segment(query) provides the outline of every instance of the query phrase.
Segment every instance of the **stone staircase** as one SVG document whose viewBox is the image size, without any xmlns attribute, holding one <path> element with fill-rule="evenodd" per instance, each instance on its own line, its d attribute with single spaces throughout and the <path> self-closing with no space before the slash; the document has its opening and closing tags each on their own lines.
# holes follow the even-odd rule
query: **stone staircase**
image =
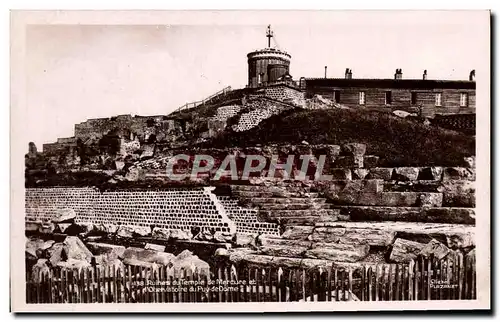
<svg viewBox="0 0 500 322">
<path fill-rule="evenodd" d="M 280 186 L 250 185 L 230 185 L 231 193 L 243 206 L 254 207 L 258 208 L 258 217 L 260 221 L 267 222 L 274 222 L 283 225 L 313 225 L 318 222 L 326 222 L 336 220 L 340 211 L 332 209 L 330 204 L 326 203 L 327 199 L 319 197 L 319 193 L 315 192 L 311 192 L 309 187 Z"/>
<path fill-rule="evenodd" d="M 250 252 L 246 250 L 243 256 L 234 249 L 237 259 L 243 258 L 254 264 L 271 262 L 276 265 L 293 266 L 341 265 L 406 262 L 422 254 L 433 254 L 439 257 L 450 255 L 465 254 L 475 247 L 474 233 L 475 229 L 475 193 L 473 177 L 443 177 L 433 180 L 418 180 L 391 175 L 384 179 L 368 177 L 364 179 L 334 180 L 323 183 L 301 181 L 268 179 L 252 184 L 230 186 L 232 198 L 236 198 L 241 206 L 256 208 L 259 221 L 278 223 L 282 228 L 281 236 L 258 235 L 256 242 L 257 248 Z M 387 168 L 377 168 L 373 173 L 399 171 Z M 428 169 L 418 169 L 423 172 Z"/>
</svg>

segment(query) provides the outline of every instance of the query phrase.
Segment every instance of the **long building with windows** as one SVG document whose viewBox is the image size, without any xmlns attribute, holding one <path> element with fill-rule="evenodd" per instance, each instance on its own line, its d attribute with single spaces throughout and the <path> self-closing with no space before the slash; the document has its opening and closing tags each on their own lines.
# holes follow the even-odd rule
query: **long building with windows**
<svg viewBox="0 0 500 322">
<path fill-rule="evenodd" d="M 397 110 L 402 110 L 415 113 L 425 117 L 432 117 L 436 115 L 475 114 L 476 92 L 475 71 L 471 71 L 468 80 L 437 80 L 427 79 L 427 72 L 425 70 L 421 79 L 403 79 L 402 69 L 397 69 L 393 79 L 357 79 L 352 77 L 352 70 L 346 69 L 345 78 L 302 78 L 299 82 L 302 89 L 306 91 L 306 96 L 317 94 L 346 106 L 378 110 L 390 112 Z"/>
</svg>

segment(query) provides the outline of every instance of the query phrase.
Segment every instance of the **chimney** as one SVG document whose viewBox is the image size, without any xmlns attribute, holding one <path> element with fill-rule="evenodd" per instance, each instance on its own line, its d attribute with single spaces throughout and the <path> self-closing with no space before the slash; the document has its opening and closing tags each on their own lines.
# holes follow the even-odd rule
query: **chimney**
<svg viewBox="0 0 500 322">
<path fill-rule="evenodd" d="M 427 70 L 424 70 L 423 76 L 423 80 L 427 80 Z"/>
<path fill-rule="evenodd" d="M 345 71 L 345 79 L 352 79 L 352 70 L 348 68 Z"/>
<path fill-rule="evenodd" d="M 402 69 L 396 69 L 396 72 L 394 76 L 394 79 L 402 79 Z"/>
<path fill-rule="evenodd" d="M 325 80 L 327 77 L 327 66 L 325 66 Z"/>
<path fill-rule="evenodd" d="M 469 81 L 475 81 L 475 70 L 472 70 L 469 75 Z"/>
</svg>

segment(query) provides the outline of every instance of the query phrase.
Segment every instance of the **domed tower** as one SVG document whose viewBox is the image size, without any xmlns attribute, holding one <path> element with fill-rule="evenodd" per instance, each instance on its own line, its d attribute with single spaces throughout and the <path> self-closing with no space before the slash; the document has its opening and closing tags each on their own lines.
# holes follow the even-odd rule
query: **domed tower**
<svg viewBox="0 0 500 322">
<path fill-rule="evenodd" d="M 289 70 L 291 55 L 276 48 L 271 48 L 271 39 L 274 36 L 270 26 L 268 26 L 266 36 L 268 39 L 268 46 L 267 48 L 251 52 L 247 55 L 248 61 L 248 87 L 254 88 L 278 81 L 289 75 Z"/>
</svg>

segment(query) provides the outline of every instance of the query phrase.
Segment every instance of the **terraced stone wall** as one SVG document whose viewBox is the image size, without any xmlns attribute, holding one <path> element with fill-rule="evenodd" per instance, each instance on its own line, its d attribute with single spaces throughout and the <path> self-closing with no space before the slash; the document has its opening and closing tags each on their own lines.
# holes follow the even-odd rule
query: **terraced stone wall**
<svg viewBox="0 0 500 322">
<path fill-rule="evenodd" d="M 173 229 L 188 229 L 196 227 L 224 232 L 235 233 L 236 227 L 233 221 L 229 219 L 223 206 L 209 188 L 182 190 L 178 189 L 153 191 L 141 190 L 100 192 L 91 188 L 54 188 L 44 188 L 26 189 L 26 222 L 43 221 L 50 221 L 61 209 L 72 208 L 77 213 L 76 222 L 88 222 L 96 224 L 106 223 L 111 224 L 119 224 L 127 226 L 152 226 Z"/>
</svg>

